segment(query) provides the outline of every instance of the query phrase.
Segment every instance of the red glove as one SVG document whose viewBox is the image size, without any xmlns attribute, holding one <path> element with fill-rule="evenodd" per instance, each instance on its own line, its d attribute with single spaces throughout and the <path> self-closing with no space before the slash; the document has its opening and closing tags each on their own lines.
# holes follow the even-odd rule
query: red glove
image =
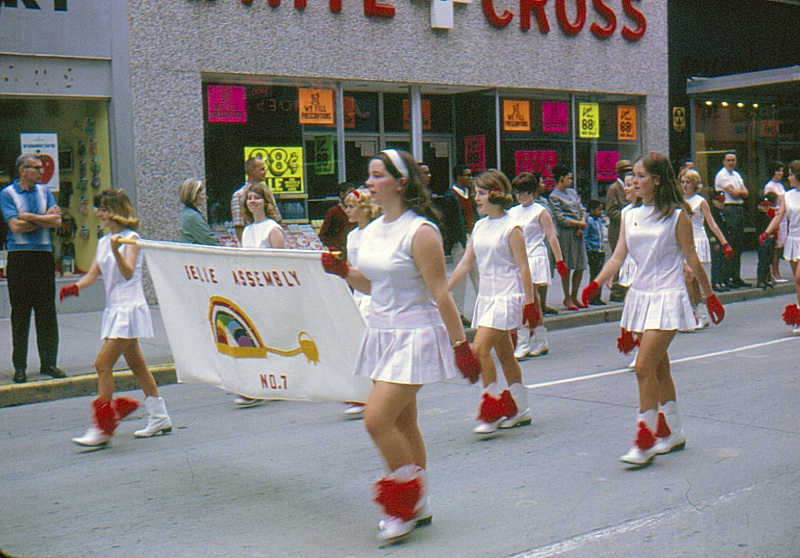
<svg viewBox="0 0 800 558">
<path fill-rule="evenodd" d="M 531 329 L 535 329 L 534 328 L 540 319 L 540 315 L 535 303 L 536 302 L 532 302 L 525 305 L 523 311 L 523 324 L 528 326 Z"/>
<path fill-rule="evenodd" d="M 326 252 L 323 252 L 321 256 L 321 263 L 326 273 L 337 275 L 345 279 L 346 279 L 349 273 L 349 267 L 345 259 L 340 255 L 342 254 L 337 255 L 330 251 Z"/>
<path fill-rule="evenodd" d="M 596 281 L 592 281 L 584 288 L 581 295 L 581 299 L 584 307 L 588 307 L 590 301 L 594 299 L 600 292 L 600 286 Z"/>
<path fill-rule="evenodd" d="M 720 323 L 723 319 L 725 315 L 724 309 L 722 305 L 716 296 L 713 294 L 706 299 L 706 306 L 710 317 L 712 321 L 715 325 Z"/>
<path fill-rule="evenodd" d="M 472 350 L 467 340 L 454 347 L 455 359 L 456 365 L 464 377 L 468 379 L 471 383 L 477 382 L 482 372 L 482 368 L 479 360 Z"/>
<path fill-rule="evenodd" d="M 569 275 L 569 269 L 562 260 L 559 260 L 556 264 L 556 269 L 559 275 L 563 278 L 567 278 Z"/>
<path fill-rule="evenodd" d="M 76 283 L 68 286 L 63 286 L 59 291 L 59 301 L 62 302 L 66 298 L 72 296 L 79 297 L 79 288 Z"/>
<path fill-rule="evenodd" d="M 725 259 L 730 259 L 734 256 L 734 252 L 732 248 L 729 243 L 726 242 L 722 247 Z"/>
<path fill-rule="evenodd" d="M 617 341 L 617 347 L 620 352 L 624 354 L 630 353 L 635 347 L 639 345 L 639 340 L 634 338 L 633 333 L 629 331 L 624 328 L 621 328 L 621 334 Z"/>
<path fill-rule="evenodd" d="M 764 232 L 759 235 L 758 240 L 760 245 L 763 245 L 766 240 L 769 236 L 770 235 L 766 232 Z M 724 245 L 727 246 L 727 245 L 728 244 Z"/>
</svg>

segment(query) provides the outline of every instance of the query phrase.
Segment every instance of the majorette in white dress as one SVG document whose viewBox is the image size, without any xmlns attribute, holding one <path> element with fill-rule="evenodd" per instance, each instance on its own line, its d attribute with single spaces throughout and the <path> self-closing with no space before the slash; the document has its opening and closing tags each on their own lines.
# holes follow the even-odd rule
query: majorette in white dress
<svg viewBox="0 0 800 558">
<path fill-rule="evenodd" d="M 711 261 L 710 244 L 704 228 L 705 217 L 701 209 L 701 204 L 704 198 L 696 193 L 685 200 L 692 210 L 691 220 L 692 224 L 693 234 L 695 248 L 701 263 L 707 263 Z"/>
<path fill-rule="evenodd" d="M 620 269 L 618 283 L 624 287 L 630 287 L 636 275 L 636 263 L 629 251 Z M 620 218 L 622 223 L 624 223 L 624 218 L 627 212 L 634 208 L 629 204 L 622 208 Z"/>
<path fill-rule="evenodd" d="M 670 217 L 660 219 L 653 206 L 639 206 L 628 211 L 623 218 L 628 251 L 636 263 L 637 268 L 635 278 L 627 293 L 621 320 L 621 327 L 634 332 L 641 333 L 648 329 L 663 330 L 674 330 L 693 329 L 697 324 L 686 288 L 683 273 L 684 257 L 677 240 L 676 229 L 680 209 L 676 209 Z"/>
<path fill-rule="evenodd" d="M 150 310 L 145 297 L 142 285 L 142 268 L 143 254 L 140 249 L 137 257 L 133 275 L 129 280 L 125 280 L 120 271 L 111 249 L 110 240 L 111 234 L 107 234 L 99 240 L 95 257 L 104 280 L 106 295 L 106 306 L 103 313 L 101 328 L 101 339 L 117 339 L 150 338 L 154 337 Z M 133 230 L 127 228 L 117 234 L 126 239 L 138 239 L 139 235 Z M 123 244 L 119 248 L 120 253 L 124 256 L 126 250 L 132 247 Z"/>
<path fill-rule="evenodd" d="M 545 232 L 539 220 L 542 212 L 547 209 L 539 203 L 533 203 L 527 206 L 518 205 L 509 209 L 508 213 L 522 228 L 525 237 L 527 254 L 533 284 L 550 284 L 550 266 L 547 249 L 544 242 Z"/>
<path fill-rule="evenodd" d="M 355 374 L 386 382 L 406 384 L 425 384 L 460 376 L 454 362 L 454 352 L 441 316 L 411 255 L 414 235 L 421 226 L 430 226 L 439 232 L 435 224 L 409 210 L 390 224 L 381 216 L 364 229 L 358 254 L 359 269 L 371 282 L 370 314 L 355 366 Z"/>
<path fill-rule="evenodd" d="M 785 210 L 785 216 L 788 220 L 788 230 L 784 245 L 784 259 L 788 261 L 800 260 L 800 192 L 795 188 L 788 191 L 784 196 Z"/>
<path fill-rule="evenodd" d="M 273 229 L 278 228 L 282 228 L 280 224 L 269 218 L 259 223 L 251 223 L 244 228 L 242 235 L 242 248 L 272 248 L 269 237 Z"/>
<path fill-rule="evenodd" d="M 493 219 L 485 217 L 476 222 L 471 238 L 472 245 L 476 258 L 480 278 L 479 289 L 472 322 L 475 327 L 487 327 L 502 330 L 511 330 L 522 326 L 522 314 L 524 303 L 524 291 L 519 268 L 511 250 L 508 241 L 511 231 L 520 226 L 508 213 Z"/>
<path fill-rule="evenodd" d="M 364 229 L 357 227 L 348 233 L 346 246 L 347 248 L 347 257 L 349 264 L 353 267 L 359 268 L 358 255 Z M 354 289 L 353 297 L 363 317 L 367 319 L 369 315 L 369 309 L 370 295 Z"/>
</svg>

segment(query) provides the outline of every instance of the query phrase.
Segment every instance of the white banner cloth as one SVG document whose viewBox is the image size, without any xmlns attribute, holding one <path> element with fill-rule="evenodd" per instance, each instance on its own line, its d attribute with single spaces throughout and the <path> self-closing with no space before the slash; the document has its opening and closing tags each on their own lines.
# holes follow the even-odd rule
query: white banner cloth
<svg viewBox="0 0 800 558">
<path fill-rule="evenodd" d="M 353 376 L 354 365 L 365 324 L 344 280 L 323 271 L 319 251 L 228 248 L 139 240 L 153 279 L 179 381 L 207 383 L 232 392 L 255 398 L 322 401 L 364 402 L 372 386 L 371 380 Z"/>
</svg>

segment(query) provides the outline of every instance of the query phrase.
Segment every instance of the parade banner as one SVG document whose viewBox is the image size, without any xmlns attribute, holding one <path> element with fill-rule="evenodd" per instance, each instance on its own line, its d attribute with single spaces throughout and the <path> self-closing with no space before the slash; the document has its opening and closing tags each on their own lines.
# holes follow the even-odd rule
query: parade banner
<svg viewBox="0 0 800 558">
<path fill-rule="evenodd" d="M 371 388 L 371 380 L 352 375 L 365 324 L 346 284 L 341 278 L 324 272 L 320 262 L 320 252 L 304 250 L 273 250 L 218 247 L 140 240 L 136 242 L 143 249 L 153 281 L 180 382 L 205 383 L 252 398 L 321 401 L 364 402 Z"/>
</svg>

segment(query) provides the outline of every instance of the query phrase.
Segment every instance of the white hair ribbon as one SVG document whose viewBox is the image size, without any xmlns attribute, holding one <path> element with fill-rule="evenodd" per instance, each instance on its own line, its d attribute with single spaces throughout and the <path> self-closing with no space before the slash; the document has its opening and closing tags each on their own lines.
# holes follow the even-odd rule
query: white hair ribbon
<svg viewBox="0 0 800 558">
<path fill-rule="evenodd" d="M 403 177 L 408 178 L 409 174 L 408 168 L 403 161 L 397 150 L 393 149 L 386 149 L 381 152 L 388 156 L 392 163 L 400 173 Z"/>
</svg>

